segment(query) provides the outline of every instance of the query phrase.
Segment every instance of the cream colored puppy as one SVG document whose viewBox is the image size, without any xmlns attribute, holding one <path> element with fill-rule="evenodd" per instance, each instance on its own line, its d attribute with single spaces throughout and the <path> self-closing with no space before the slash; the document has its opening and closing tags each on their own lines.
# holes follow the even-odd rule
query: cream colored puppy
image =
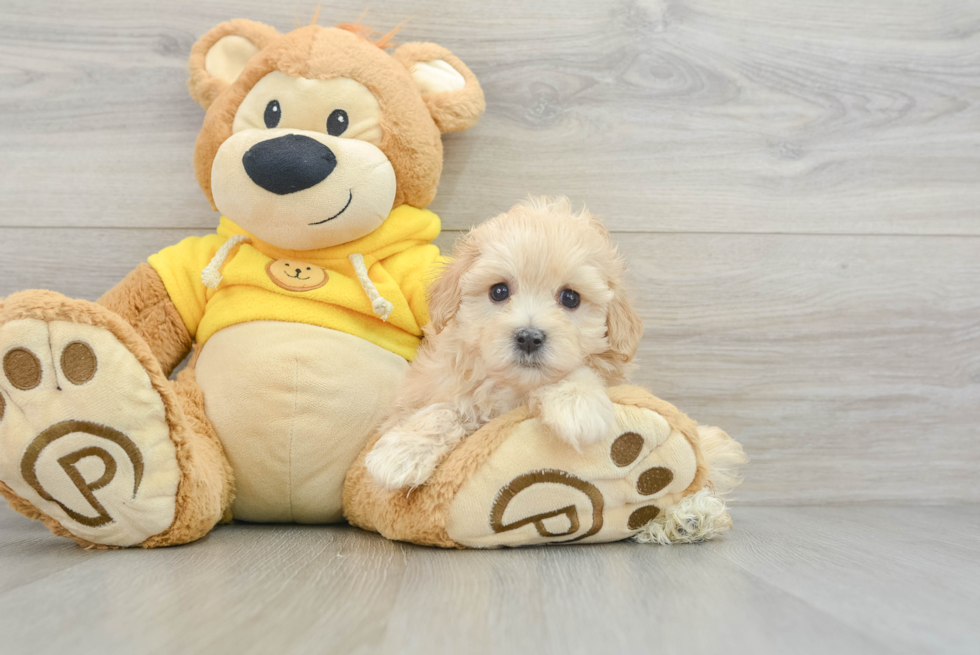
<svg viewBox="0 0 980 655">
<path fill-rule="evenodd" d="M 429 310 L 431 321 L 425 330 L 426 338 L 399 391 L 393 416 L 382 426 L 383 435 L 366 458 L 366 467 L 382 489 L 417 487 L 428 479 L 442 459 L 463 438 L 496 417 L 526 404 L 556 437 L 577 448 L 608 436 L 614 425 L 614 412 L 604 388 L 623 381 L 642 335 L 642 324 L 623 288 L 624 261 L 618 255 L 602 222 L 584 210 L 574 214 L 567 199 L 531 199 L 473 229 L 454 247 L 454 257 L 430 290 Z"/>
</svg>

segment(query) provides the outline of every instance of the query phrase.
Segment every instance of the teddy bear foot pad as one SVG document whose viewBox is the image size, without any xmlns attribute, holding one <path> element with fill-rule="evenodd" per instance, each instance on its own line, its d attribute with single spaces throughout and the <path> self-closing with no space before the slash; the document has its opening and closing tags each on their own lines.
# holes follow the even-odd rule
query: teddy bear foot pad
<svg viewBox="0 0 980 655">
<path fill-rule="evenodd" d="M 695 455 L 687 441 L 660 415 L 647 409 L 617 404 L 617 429 L 603 440 L 582 448 L 581 453 L 553 436 L 532 420 L 521 424 L 459 490 L 450 508 L 445 531 L 456 543 L 472 547 L 486 547 L 545 543 L 604 542 L 625 539 L 659 516 L 677 494 L 684 492 L 694 479 L 697 466 Z"/>
<path fill-rule="evenodd" d="M 656 521 L 668 520 L 679 503 L 707 487 L 709 467 L 700 446 L 699 426 L 673 406 L 636 387 L 623 386 L 607 391 L 615 406 L 616 424 L 606 437 L 579 450 L 555 437 L 525 407 L 499 418 L 465 439 L 442 463 L 427 483 L 409 492 L 380 490 L 363 466 L 364 452 L 349 473 L 345 489 L 345 509 L 350 522 L 393 539 L 446 547 L 490 548 L 508 546 L 613 542 L 638 535 Z M 717 521 L 723 523 L 724 505 L 719 503 Z M 731 449 L 741 449 L 725 435 Z"/>
<path fill-rule="evenodd" d="M 0 490 L 18 510 L 58 524 L 72 536 L 96 546 L 133 546 L 168 529 L 174 521 L 180 471 L 163 401 L 142 364 L 111 331 L 95 325 L 74 322 L 69 312 L 52 309 L 45 318 L 20 318 L 0 324 Z M 24 507 L 27 501 L 37 512 Z"/>
</svg>

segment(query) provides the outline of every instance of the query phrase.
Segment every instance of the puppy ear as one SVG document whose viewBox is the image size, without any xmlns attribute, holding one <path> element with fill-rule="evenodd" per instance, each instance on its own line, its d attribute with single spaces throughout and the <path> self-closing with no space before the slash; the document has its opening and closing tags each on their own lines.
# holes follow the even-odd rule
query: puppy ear
<svg viewBox="0 0 980 655">
<path fill-rule="evenodd" d="M 643 332 L 643 324 L 642 319 L 634 308 L 626 289 L 620 281 L 614 281 L 611 286 L 614 296 L 608 308 L 607 319 L 607 336 L 611 353 L 618 364 L 627 364 L 635 357 Z"/>
<path fill-rule="evenodd" d="M 617 255 L 608 230 L 601 219 L 584 210 L 583 214 L 589 225 L 607 244 L 612 251 L 615 265 L 620 271 L 609 283 L 614 295 L 608 308 L 607 319 L 607 338 L 610 345 L 610 351 L 605 357 L 620 373 L 625 372 L 625 367 L 636 355 L 644 331 L 642 319 L 635 309 L 621 276 L 626 270 L 625 262 Z"/>
<path fill-rule="evenodd" d="M 621 363 L 628 363 L 635 357 L 643 332 L 643 321 L 634 308 L 628 293 L 619 276 L 610 283 L 614 296 L 609 306 L 607 318 L 607 336 L 612 352 Z M 613 249 L 610 233 L 603 221 L 586 210 L 582 210 L 580 216 L 587 220 L 589 226 Z M 625 263 L 616 256 L 616 264 L 620 271 L 625 270 Z"/>
<path fill-rule="evenodd" d="M 468 234 L 455 244 L 453 251 L 453 258 L 446 263 L 439 277 L 435 279 L 428 289 L 428 312 L 430 320 L 426 331 L 434 334 L 439 334 L 454 317 L 459 308 L 462 301 L 462 278 L 465 272 L 472 266 L 479 254 L 479 250 L 474 239 Z"/>
<path fill-rule="evenodd" d="M 442 133 L 461 131 L 473 126 L 485 110 L 484 94 L 476 77 L 465 64 L 446 49 L 434 43 L 407 43 L 397 48 L 393 55 L 411 74 L 434 121 Z"/>
<path fill-rule="evenodd" d="M 188 81 L 188 88 L 193 99 L 206 109 L 223 90 L 232 84 L 248 63 L 260 50 L 280 36 L 275 29 L 264 24 L 243 19 L 237 19 L 229 22 L 221 23 L 198 40 L 192 49 L 189 61 L 190 77 Z"/>
</svg>

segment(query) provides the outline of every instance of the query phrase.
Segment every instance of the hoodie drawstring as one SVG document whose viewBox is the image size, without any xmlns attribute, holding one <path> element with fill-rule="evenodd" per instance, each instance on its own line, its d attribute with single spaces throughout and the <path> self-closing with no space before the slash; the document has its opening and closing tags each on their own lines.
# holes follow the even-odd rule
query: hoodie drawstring
<svg viewBox="0 0 980 655">
<path fill-rule="evenodd" d="M 354 253 L 348 257 L 355 271 L 359 282 L 371 303 L 373 312 L 383 321 L 387 321 L 394 308 L 392 303 L 380 295 L 375 285 L 371 280 L 362 254 Z M 210 289 L 217 289 L 223 277 L 219 271 L 229 256 L 232 249 L 241 244 L 251 241 L 250 237 L 243 235 L 233 235 L 219 249 L 206 267 L 202 270 L 201 277 L 203 284 Z"/>
<path fill-rule="evenodd" d="M 369 277 L 368 271 L 364 261 L 363 255 L 355 253 L 348 256 L 348 258 L 354 268 L 355 272 L 362 287 L 372 304 L 372 309 L 376 315 L 380 317 L 382 321 L 386 321 L 394 307 L 392 303 L 380 295 L 376 287 Z"/>
<path fill-rule="evenodd" d="M 202 270 L 201 277 L 203 284 L 210 289 L 217 289 L 223 278 L 220 271 L 232 248 L 251 240 L 248 236 L 242 235 L 234 235 L 227 240 L 219 249 L 206 267 Z"/>
</svg>

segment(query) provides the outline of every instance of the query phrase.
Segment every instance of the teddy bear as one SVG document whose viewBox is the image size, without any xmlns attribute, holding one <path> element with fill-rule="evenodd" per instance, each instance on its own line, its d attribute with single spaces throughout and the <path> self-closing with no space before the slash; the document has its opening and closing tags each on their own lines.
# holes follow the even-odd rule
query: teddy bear
<svg viewBox="0 0 980 655">
<path fill-rule="evenodd" d="M 328 523 L 343 520 L 342 488 L 346 472 L 386 410 L 427 323 L 424 278 L 438 258 L 439 217 L 424 209 L 434 198 L 442 167 L 441 134 L 470 128 L 485 109 L 483 93 L 472 71 L 449 51 L 433 43 L 406 43 L 388 52 L 391 34 L 380 38 L 360 24 L 325 27 L 314 23 L 284 34 L 253 20 L 233 20 L 214 27 L 193 46 L 189 62 L 191 95 L 207 112 L 194 149 L 194 166 L 202 191 L 222 217 L 214 235 L 188 238 L 151 256 L 94 304 L 44 290 L 15 293 L 0 304 L 0 491 L 14 508 L 87 547 L 165 546 L 197 540 L 223 519 L 269 522 Z M 190 352 L 189 364 L 170 382 L 167 377 Z"/>
<path fill-rule="evenodd" d="M 324 27 L 314 23 L 284 34 L 255 21 L 235 20 L 214 27 L 195 44 L 190 55 L 189 93 L 207 111 L 194 150 L 194 168 L 203 193 L 221 215 L 215 234 L 186 239 L 149 257 L 95 303 L 44 290 L 19 292 L 0 301 L 0 492 L 14 509 L 87 548 L 158 547 L 195 542 L 220 522 L 351 523 L 391 538 L 444 547 L 485 547 L 613 541 L 629 537 L 661 543 L 709 538 L 730 525 L 720 493 L 734 485 L 742 450 L 721 431 L 705 431 L 669 404 L 634 386 L 609 389 L 617 416 L 615 432 L 579 451 L 559 442 L 523 407 L 488 424 L 450 453 L 426 485 L 409 493 L 379 490 L 364 470 L 364 460 L 428 324 L 426 288 L 441 260 L 432 241 L 440 231 L 439 217 L 425 209 L 435 196 L 442 166 L 441 134 L 471 128 L 486 108 L 483 93 L 475 75 L 449 51 L 433 43 L 394 44 L 359 24 Z M 638 333 L 621 343 L 624 362 L 634 358 Z"/>
</svg>

